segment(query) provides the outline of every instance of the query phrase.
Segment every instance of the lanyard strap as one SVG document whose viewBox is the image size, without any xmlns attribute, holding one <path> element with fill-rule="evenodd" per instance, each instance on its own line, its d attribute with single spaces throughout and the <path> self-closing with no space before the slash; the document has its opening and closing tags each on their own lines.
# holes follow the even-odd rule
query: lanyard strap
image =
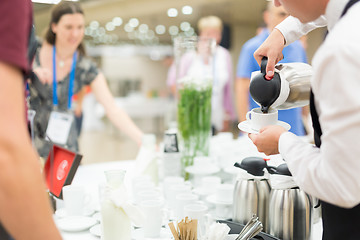
<svg viewBox="0 0 360 240">
<path fill-rule="evenodd" d="M 71 109 L 72 98 L 73 94 L 73 88 L 75 76 L 76 63 L 77 59 L 77 51 L 75 51 L 73 55 L 73 60 L 70 75 L 69 80 L 68 99 L 68 109 Z M 57 47 L 53 46 L 53 105 L 56 106 L 58 105 L 57 88 L 56 68 L 56 48 Z"/>
</svg>

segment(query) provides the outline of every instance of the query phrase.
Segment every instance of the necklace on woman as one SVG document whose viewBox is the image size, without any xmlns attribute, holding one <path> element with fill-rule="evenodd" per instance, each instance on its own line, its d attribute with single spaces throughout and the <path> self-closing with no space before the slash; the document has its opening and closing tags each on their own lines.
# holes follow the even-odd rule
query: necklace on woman
<svg viewBox="0 0 360 240">
<path fill-rule="evenodd" d="M 64 67 L 65 63 L 64 61 L 59 59 L 59 67 L 62 67 L 60 68 Z"/>
</svg>

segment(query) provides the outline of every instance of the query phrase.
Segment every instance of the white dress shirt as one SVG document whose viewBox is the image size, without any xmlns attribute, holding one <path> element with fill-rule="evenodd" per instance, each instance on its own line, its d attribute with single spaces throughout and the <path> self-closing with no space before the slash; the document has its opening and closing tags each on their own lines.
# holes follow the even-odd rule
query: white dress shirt
<svg viewBox="0 0 360 240">
<path fill-rule="evenodd" d="M 342 19 L 339 18 L 348 0 L 330 0 L 327 6 L 325 16 L 328 23 L 329 34 L 315 55 L 313 61 L 314 74 L 312 80 L 312 90 L 315 96 L 315 104 L 322 131 L 321 141 L 323 145 L 319 148 L 303 142 L 300 138 L 289 132 L 282 134 L 279 141 L 279 151 L 287 163 L 294 179 L 301 189 L 318 198 L 341 207 L 351 208 L 360 203 L 360 69 L 360 2 L 355 4 Z M 296 29 L 296 24 L 291 25 L 291 20 L 282 33 L 287 36 L 286 29 Z"/>
</svg>

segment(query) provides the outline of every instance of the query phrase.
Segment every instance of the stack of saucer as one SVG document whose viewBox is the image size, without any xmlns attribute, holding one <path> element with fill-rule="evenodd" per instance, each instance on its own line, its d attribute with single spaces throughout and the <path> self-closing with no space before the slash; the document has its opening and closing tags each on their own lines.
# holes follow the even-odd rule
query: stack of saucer
<svg viewBox="0 0 360 240">
<path fill-rule="evenodd" d="M 210 203 L 214 205 L 215 205 L 215 212 L 214 217 L 218 219 L 226 219 L 231 218 L 232 214 L 233 194 L 234 189 L 234 185 L 230 184 L 221 184 L 216 187 L 215 194 L 213 194 L 207 197 L 206 200 Z"/>
</svg>

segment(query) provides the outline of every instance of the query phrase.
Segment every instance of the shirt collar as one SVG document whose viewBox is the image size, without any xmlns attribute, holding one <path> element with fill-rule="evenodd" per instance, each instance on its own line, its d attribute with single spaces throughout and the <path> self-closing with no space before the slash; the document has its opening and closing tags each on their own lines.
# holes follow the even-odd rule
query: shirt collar
<svg viewBox="0 0 360 240">
<path fill-rule="evenodd" d="M 349 0 L 329 0 L 328 4 L 327 5 L 325 14 L 328 24 L 328 29 L 331 30 L 339 19 L 340 19 L 342 13 L 348 1 Z"/>
</svg>

